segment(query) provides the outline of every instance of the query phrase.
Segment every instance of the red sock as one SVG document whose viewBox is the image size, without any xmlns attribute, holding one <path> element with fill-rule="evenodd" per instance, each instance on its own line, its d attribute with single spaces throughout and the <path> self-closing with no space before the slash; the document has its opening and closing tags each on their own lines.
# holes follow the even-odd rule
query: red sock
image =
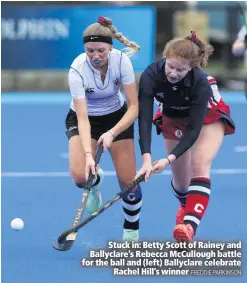
<svg viewBox="0 0 247 283">
<path fill-rule="evenodd" d="M 191 180 L 187 195 L 185 211 L 184 224 L 190 224 L 193 228 L 195 233 L 198 226 L 206 210 L 208 203 L 210 195 L 210 187 L 211 183 L 209 178 L 201 177 L 195 177 L 191 179 Z"/>
</svg>

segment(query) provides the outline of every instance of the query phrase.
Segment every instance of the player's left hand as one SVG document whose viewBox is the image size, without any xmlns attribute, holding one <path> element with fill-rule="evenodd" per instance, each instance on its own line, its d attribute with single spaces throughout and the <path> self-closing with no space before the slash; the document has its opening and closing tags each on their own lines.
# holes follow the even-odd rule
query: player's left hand
<svg viewBox="0 0 247 283">
<path fill-rule="evenodd" d="M 99 145 L 102 141 L 103 145 L 103 150 L 104 152 L 108 149 L 106 148 L 110 148 L 111 145 L 113 140 L 114 139 L 112 134 L 109 132 L 105 132 L 107 133 L 102 134 L 99 139 L 97 143 Z"/>
<path fill-rule="evenodd" d="M 152 172 L 155 173 L 160 173 L 169 165 L 169 161 L 165 158 L 166 159 L 161 159 L 154 162 L 153 163 Z"/>
</svg>

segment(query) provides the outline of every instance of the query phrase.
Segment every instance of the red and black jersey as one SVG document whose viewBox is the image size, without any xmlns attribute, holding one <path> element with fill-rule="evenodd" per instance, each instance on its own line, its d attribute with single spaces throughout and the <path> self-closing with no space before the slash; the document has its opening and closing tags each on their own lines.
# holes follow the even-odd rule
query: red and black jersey
<svg viewBox="0 0 247 283">
<path fill-rule="evenodd" d="M 215 79 L 209 76 L 199 68 L 195 67 L 186 75 L 184 79 L 177 83 L 172 84 L 167 80 L 165 72 L 166 59 L 161 59 L 148 66 L 141 76 L 139 86 L 139 141 L 142 154 L 151 152 L 151 133 L 153 113 L 153 108 L 154 100 L 158 101 L 162 111 L 163 115 L 173 118 L 188 118 L 188 125 L 184 136 L 171 154 L 174 154 L 177 158 L 183 154 L 188 149 L 192 146 L 198 137 L 202 127 L 205 116 L 207 112 L 208 108 L 212 108 L 217 106 L 221 99 Z"/>
</svg>

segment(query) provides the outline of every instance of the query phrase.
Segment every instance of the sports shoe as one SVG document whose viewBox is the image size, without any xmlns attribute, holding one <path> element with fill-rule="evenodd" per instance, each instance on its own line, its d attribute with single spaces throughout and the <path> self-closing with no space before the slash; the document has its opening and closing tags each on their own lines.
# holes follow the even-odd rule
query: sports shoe
<svg viewBox="0 0 247 283">
<path fill-rule="evenodd" d="M 174 239 L 178 242 L 188 242 L 192 240 L 194 236 L 194 232 L 192 226 L 189 224 L 179 224 L 174 228 L 173 235 Z"/>
<path fill-rule="evenodd" d="M 183 207 L 180 203 L 180 205 L 177 212 L 176 217 L 176 225 L 181 224 L 183 224 L 184 220 L 185 212 L 185 207 Z"/>
<path fill-rule="evenodd" d="M 93 186 L 90 191 L 87 202 L 86 206 L 86 210 L 87 210 L 89 214 L 92 214 L 100 208 L 102 204 L 102 199 L 100 191 L 100 187 L 102 183 L 103 179 L 103 171 L 104 170 L 100 169 L 98 170 L 98 174 L 100 178 L 100 180 L 98 184 Z"/>
<path fill-rule="evenodd" d="M 139 230 L 124 229 L 123 234 L 123 241 L 131 242 L 132 241 L 137 242 L 139 239 Z"/>
</svg>

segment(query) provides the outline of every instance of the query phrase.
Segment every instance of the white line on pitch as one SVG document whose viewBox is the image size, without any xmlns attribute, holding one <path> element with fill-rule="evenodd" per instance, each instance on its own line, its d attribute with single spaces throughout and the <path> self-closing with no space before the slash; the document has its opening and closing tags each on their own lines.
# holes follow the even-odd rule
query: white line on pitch
<svg viewBox="0 0 247 283">
<path fill-rule="evenodd" d="M 247 152 L 247 146 L 243 146 L 237 145 L 239 146 L 235 146 L 235 152 L 239 152 L 237 153 L 242 152 Z"/>
<path fill-rule="evenodd" d="M 22 177 L 43 177 L 47 178 L 58 177 L 71 177 L 70 172 L 2 172 L 1 176 L 4 177 L 17 177 L 15 178 Z M 247 169 L 238 169 L 232 168 L 234 169 L 213 169 L 211 170 L 211 174 L 216 175 L 236 175 L 236 174 L 240 175 L 247 174 Z M 116 176 L 116 172 L 114 171 L 104 171 L 104 175 L 107 176 Z M 155 174 L 155 176 L 166 175 L 171 175 L 171 171 L 170 170 L 166 170 L 160 174 Z"/>
</svg>

